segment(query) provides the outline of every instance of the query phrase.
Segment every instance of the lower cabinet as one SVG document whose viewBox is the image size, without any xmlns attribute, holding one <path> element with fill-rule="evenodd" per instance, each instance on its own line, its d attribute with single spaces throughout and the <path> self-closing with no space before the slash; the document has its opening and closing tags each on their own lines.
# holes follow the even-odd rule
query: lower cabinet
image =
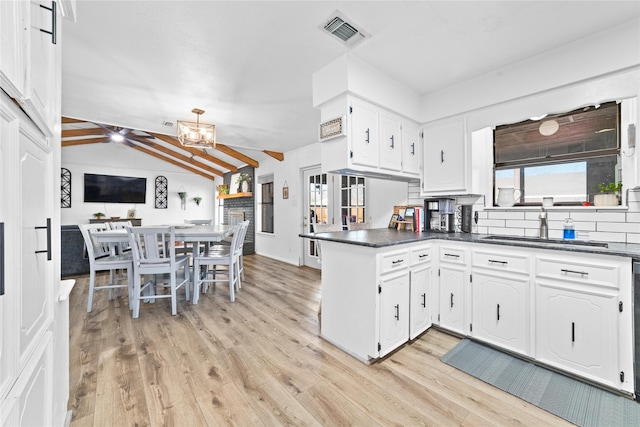
<svg viewBox="0 0 640 427">
<path fill-rule="evenodd" d="M 529 279 L 507 277 L 474 271 L 472 278 L 472 290 L 473 312 L 472 333 L 473 337 L 524 355 L 528 354 L 528 326 L 529 312 L 528 307 Z"/>
<path fill-rule="evenodd" d="M 379 357 L 384 356 L 407 341 L 409 336 L 409 290 L 410 286 L 409 279 L 409 272 L 406 271 L 400 274 L 382 278 L 379 287 L 379 292 L 380 296 L 379 303 L 380 308 L 379 313 L 380 318 Z"/>
<path fill-rule="evenodd" d="M 537 257 L 535 313 L 536 323 L 536 360 L 616 389 L 633 393 L 634 385 L 632 336 L 631 263 L 619 258 L 607 257 L 596 257 L 583 254 L 579 256 L 553 256 L 541 255 Z"/>
<path fill-rule="evenodd" d="M 469 304 L 466 303 L 469 273 L 469 267 L 467 266 L 468 256 L 465 247 L 461 246 L 449 246 L 441 245 L 439 251 L 439 326 L 460 334 L 467 334 L 468 330 L 465 326 L 467 322 Z"/>
<path fill-rule="evenodd" d="M 419 335 L 430 327 L 432 323 L 431 316 L 431 307 L 433 295 L 432 288 L 432 267 L 430 263 L 411 270 L 410 277 L 410 315 L 409 338 L 414 339 Z"/>
</svg>

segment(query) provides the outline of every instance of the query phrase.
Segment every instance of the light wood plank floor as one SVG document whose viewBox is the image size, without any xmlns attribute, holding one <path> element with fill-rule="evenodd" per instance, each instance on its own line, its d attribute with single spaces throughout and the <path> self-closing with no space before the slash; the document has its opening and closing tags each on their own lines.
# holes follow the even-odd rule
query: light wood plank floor
<svg viewBox="0 0 640 427">
<path fill-rule="evenodd" d="M 219 284 L 202 297 L 198 305 L 187 304 L 181 291 L 177 316 L 171 316 L 169 299 L 142 305 L 139 319 L 131 319 L 126 296 L 109 301 L 107 290 L 96 293 L 93 313 L 86 313 L 88 276 L 79 277 L 71 296 L 70 331 L 70 396 L 69 409 L 73 411 L 72 426 L 248 426 L 311 425 L 340 426 L 497 425 L 552 426 L 571 425 L 557 417 L 465 374 L 441 362 L 439 358 L 458 342 L 458 338 L 433 329 L 380 362 L 367 366 L 320 339 L 317 312 L 320 295 L 320 274 L 317 270 L 296 267 L 256 255 L 245 257 L 246 280 L 234 303 L 229 302 L 228 287 Z"/>
</svg>

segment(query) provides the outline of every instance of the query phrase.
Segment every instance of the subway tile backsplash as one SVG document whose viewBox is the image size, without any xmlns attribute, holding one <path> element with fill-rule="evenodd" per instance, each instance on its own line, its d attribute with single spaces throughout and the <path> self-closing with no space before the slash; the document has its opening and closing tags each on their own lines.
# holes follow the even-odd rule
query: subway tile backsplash
<svg viewBox="0 0 640 427">
<path fill-rule="evenodd" d="M 629 191 L 628 209 L 618 208 L 576 207 L 566 208 L 554 207 L 547 210 L 549 238 L 562 238 L 564 223 L 566 218 L 572 218 L 578 239 L 598 241 L 640 244 L 640 191 Z M 457 196 L 457 204 L 474 204 L 474 211 L 478 211 L 478 223 L 473 225 L 473 230 L 477 233 L 535 237 L 539 236 L 539 219 L 540 209 L 496 208 L 485 209 L 482 196 L 476 199 Z M 416 198 L 416 193 L 410 191 L 410 204 L 422 204 L 424 199 Z"/>
</svg>

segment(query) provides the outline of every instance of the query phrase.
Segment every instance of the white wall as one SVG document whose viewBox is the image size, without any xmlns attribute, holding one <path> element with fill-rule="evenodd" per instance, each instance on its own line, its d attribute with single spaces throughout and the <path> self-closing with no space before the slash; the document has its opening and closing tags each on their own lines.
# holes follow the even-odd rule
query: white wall
<svg viewBox="0 0 640 427">
<path fill-rule="evenodd" d="M 215 182 L 121 144 L 103 143 L 66 147 L 62 148 L 62 167 L 70 170 L 72 178 L 71 208 L 61 208 L 61 225 L 85 224 L 97 212 L 105 213 L 107 217 L 118 216 L 125 218 L 129 209 L 137 209 L 137 218 L 142 218 L 144 225 L 181 223 L 186 219 L 214 219 L 215 186 L 222 183 L 222 177 L 217 177 Z M 147 178 L 146 204 L 98 203 L 83 203 L 83 173 L 89 173 L 141 177 Z M 155 209 L 155 178 L 161 175 L 168 179 L 168 209 Z M 187 191 L 187 210 L 180 209 L 179 191 Z M 199 206 L 192 200 L 196 195 L 203 198 Z"/>
<path fill-rule="evenodd" d="M 255 170 L 256 183 L 260 176 L 273 174 L 274 182 L 274 234 L 260 233 L 256 228 L 255 244 L 256 253 L 296 265 L 302 265 L 303 249 L 303 239 L 297 236 L 303 232 L 303 219 L 306 214 L 302 176 L 304 169 L 319 166 L 320 158 L 320 143 L 313 143 L 299 149 L 284 153 L 285 160 L 281 162 L 274 159 L 269 159 L 262 161 L 259 168 Z M 407 183 L 366 178 L 367 194 L 366 206 L 367 210 L 366 216 L 371 218 L 374 227 L 386 227 L 393 212 L 393 205 L 406 205 L 408 188 Z M 289 190 L 289 199 L 282 199 L 282 188 L 286 180 Z M 256 198 L 256 218 L 260 217 L 259 198 Z"/>
</svg>

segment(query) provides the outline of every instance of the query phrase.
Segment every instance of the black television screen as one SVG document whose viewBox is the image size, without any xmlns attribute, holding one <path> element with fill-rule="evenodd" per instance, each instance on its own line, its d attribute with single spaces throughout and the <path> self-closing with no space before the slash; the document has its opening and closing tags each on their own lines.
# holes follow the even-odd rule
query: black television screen
<svg viewBox="0 0 640 427">
<path fill-rule="evenodd" d="M 131 177 L 91 174 L 84 173 L 84 202 L 130 203 L 145 203 L 146 199 L 146 178 Z"/>
</svg>

